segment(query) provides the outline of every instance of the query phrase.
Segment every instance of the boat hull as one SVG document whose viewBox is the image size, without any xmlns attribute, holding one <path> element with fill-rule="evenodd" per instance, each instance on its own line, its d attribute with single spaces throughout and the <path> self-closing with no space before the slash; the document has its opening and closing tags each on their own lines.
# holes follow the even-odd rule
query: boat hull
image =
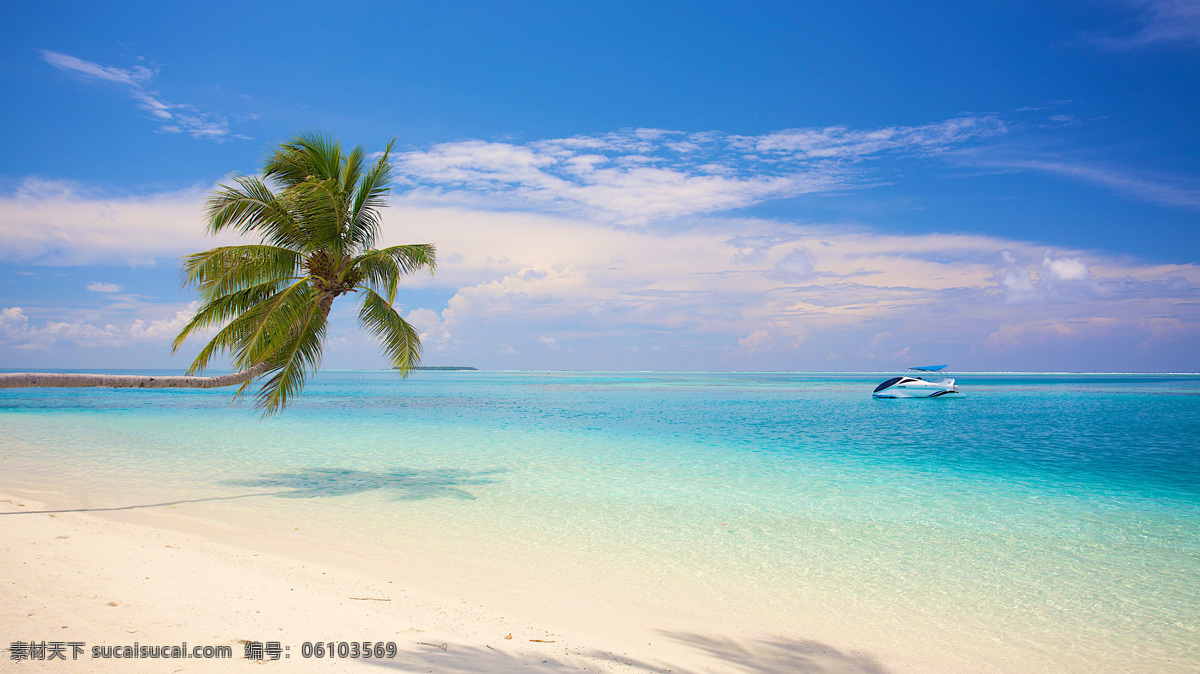
<svg viewBox="0 0 1200 674">
<path fill-rule="evenodd" d="M 906 390 L 902 391 L 887 391 L 873 394 L 874 398 L 890 399 L 911 398 L 965 398 L 965 394 L 958 391 L 940 390 L 942 391 L 916 390 Z"/>
<path fill-rule="evenodd" d="M 887 399 L 912 398 L 960 398 L 965 397 L 958 389 L 953 379 L 948 379 L 937 381 L 931 381 L 920 378 L 903 376 L 894 378 L 885 382 L 875 389 L 872 397 Z"/>
</svg>

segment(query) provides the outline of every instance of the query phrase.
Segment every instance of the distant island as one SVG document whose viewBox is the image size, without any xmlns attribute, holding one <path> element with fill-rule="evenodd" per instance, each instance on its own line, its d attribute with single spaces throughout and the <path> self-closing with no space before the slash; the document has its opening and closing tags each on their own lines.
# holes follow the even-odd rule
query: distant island
<svg viewBox="0 0 1200 674">
<path fill-rule="evenodd" d="M 467 366 L 414 366 L 412 370 L 433 371 L 477 371 L 479 368 Z"/>
</svg>

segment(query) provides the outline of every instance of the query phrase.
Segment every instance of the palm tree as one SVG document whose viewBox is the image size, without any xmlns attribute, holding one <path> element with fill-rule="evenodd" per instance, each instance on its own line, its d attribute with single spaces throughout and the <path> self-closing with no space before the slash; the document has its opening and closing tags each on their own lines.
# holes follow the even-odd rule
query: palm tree
<svg viewBox="0 0 1200 674">
<path fill-rule="evenodd" d="M 392 307 L 400 278 L 426 268 L 432 274 L 436 264 L 433 244 L 405 245 L 374 249 L 380 225 L 379 213 L 391 183 L 390 144 L 372 164 L 361 145 L 345 155 L 336 141 L 319 133 L 305 133 L 278 147 L 265 161 L 262 176 L 235 176 L 231 185 L 219 185 L 207 203 L 208 231 L 213 234 L 229 229 L 260 236 L 260 244 L 219 247 L 183 258 L 184 285 L 198 288 L 203 304 L 173 342 L 173 353 L 191 335 L 207 329 L 219 328 L 182 377 L 19 374 L 0 375 L 0 387 L 51 386 L 207 387 L 240 384 L 239 395 L 256 377 L 270 376 L 257 394 L 256 403 L 269 416 L 281 411 L 319 365 L 328 316 L 335 298 L 348 293 L 359 294 L 359 323 L 378 338 L 393 367 L 405 376 L 420 361 L 420 336 Z M 222 377 L 196 377 L 217 353 L 227 353 L 240 372 Z"/>
</svg>

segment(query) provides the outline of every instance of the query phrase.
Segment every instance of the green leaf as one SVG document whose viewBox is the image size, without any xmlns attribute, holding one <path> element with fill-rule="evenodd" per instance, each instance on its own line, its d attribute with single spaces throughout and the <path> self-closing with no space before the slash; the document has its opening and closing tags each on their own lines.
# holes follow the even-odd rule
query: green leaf
<svg viewBox="0 0 1200 674">
<path fill-rule="evenodd" d="M 359 318 L 360 324 L 377 337 L 392 366 L 405 376 L 420 363 L 421 346 L 418 332 L 410 324 L 403 320 L 387 301 L 371 289 L 364 289 L 360 307 Z"/>
<path fill-rule="evenodd" d="M 186 256 L 182 260 L 183 282 L 185 287 L 195 285 L 206 299 L 214 299 L 240 290 L 272 281 L 281 282 L 289 278 L 294 278 L 299 272 L 300 255 L 294 251 L 281 247 L 264 245 L 246 245 L 242 246 L 225 246 Z"/>
</svg>

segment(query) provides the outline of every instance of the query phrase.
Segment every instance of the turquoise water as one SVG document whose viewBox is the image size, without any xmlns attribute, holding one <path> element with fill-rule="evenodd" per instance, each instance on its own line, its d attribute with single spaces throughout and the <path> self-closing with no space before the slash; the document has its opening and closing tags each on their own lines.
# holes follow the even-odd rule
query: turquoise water
<svg viewBox="0 0 1200 674">
<path fill-rule="evenodd" d="M 1057 671 L 1196 671 L 1200 660 L 1200 375 L 959 375 L 966 399 L 875 401 L 869 391 L 887 375 L 796 374 L 422 372 L 405 381 L 385 372 L 324 372 L 282 417 L 262 423 L 247 404 L 230 405 L 231 391 L 0 390 L 0 484 L 63 506 L 96 508 L 175 501 L 178 514 L 247 527 L 296 531 L 311 540 L 492 582 L 529 595 L 551 586 L 601 609 L 890 653 L 967 668 Z"/>
</svg>

